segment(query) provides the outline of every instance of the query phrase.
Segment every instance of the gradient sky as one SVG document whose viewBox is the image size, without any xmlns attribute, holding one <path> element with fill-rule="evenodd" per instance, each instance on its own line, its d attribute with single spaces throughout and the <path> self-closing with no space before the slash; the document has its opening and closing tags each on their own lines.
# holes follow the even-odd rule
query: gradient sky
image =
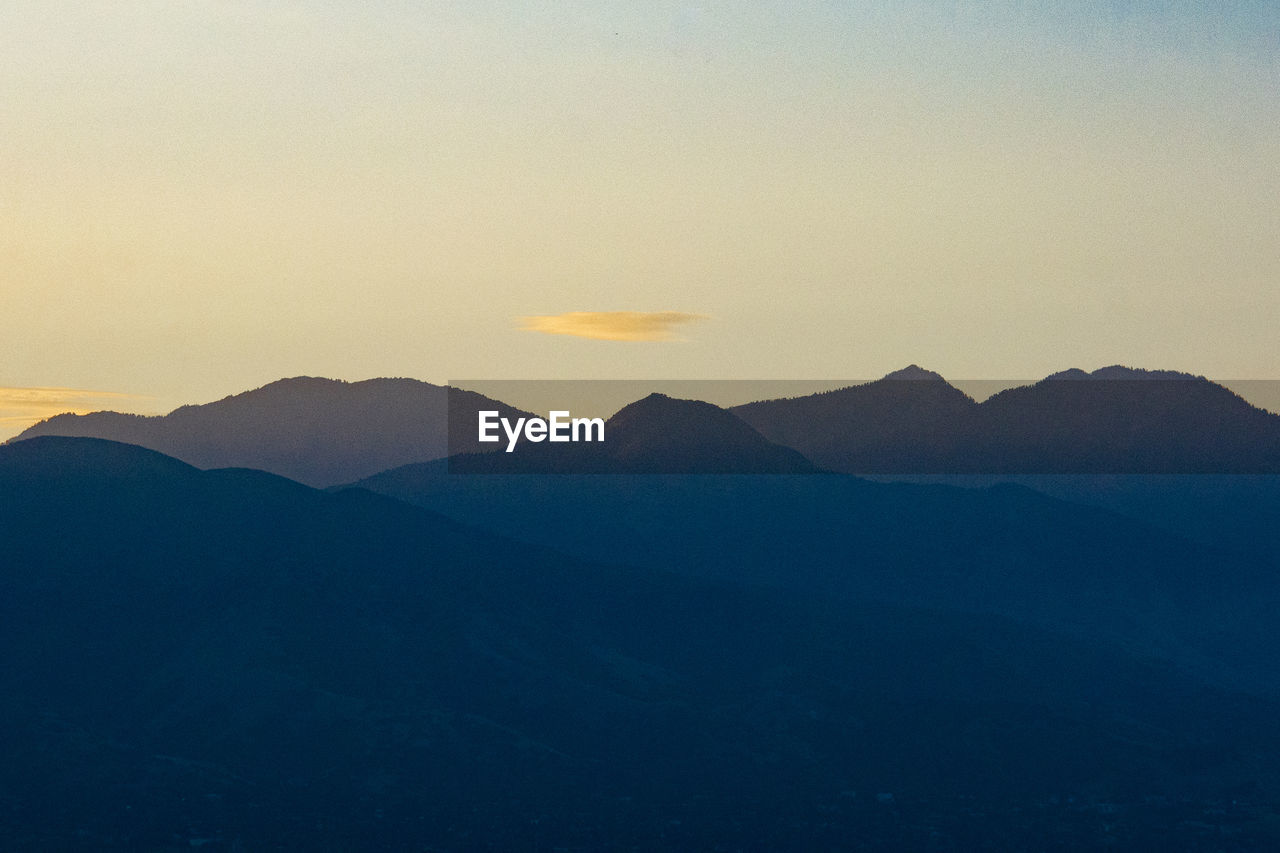
<svg viewBox="0 0 1280 853">
<path fill-rule="evenodd" d="M 249 2 L 0 2 L 0 386 L 122 393 L 138 412 L 215 399 L 288 375 L 454 377 L 748 378 L 877 376 L 913 361 L 955 378 L 1029 377 L 1114 363 L 1234 378 L 1280 378 L 1280 4 L 1172 2 L 987 3 L 729 2 Z M 582 339 L 544 318 L 583 312 L 656 312 L 696 316 L 653 341 Z"/>
</svg>

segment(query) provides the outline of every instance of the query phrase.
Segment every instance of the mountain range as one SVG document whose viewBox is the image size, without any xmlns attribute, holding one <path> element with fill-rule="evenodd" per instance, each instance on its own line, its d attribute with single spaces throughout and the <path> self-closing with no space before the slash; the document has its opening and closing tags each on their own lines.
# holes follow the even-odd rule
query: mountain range
<svg viewBox="0 0 1280 853">
<path fill-rule="evenodd" d="M 1224 387 L 1201 377 L 1167 371 L 1146 371 L 1114 366 L 1088 373 L 1078 370 L 1063 371 L 1034 384 L 1001 391 L 979 404 L 935 374 L 913 366 L 877 381 L 799 398 L 753 402 L 731 410 L 769 439 L 797 450 L 823 468 L 848 473 L 883 474 L 1280 474 L 1280 416 L 1255 407 Z"/>
<path fill-rule="evenodd" d="M 472 392 L 405 379 L 379 379 L 353 383 L 303 377 L 281 381 L 206 405 L 182 407 L 160 418 L 107 412 L 55 416 L 24 431 L 16 440 L 47 434 L 105 438 L 151 448 L 204 468 L 235 466 L 261 469 L 321 488 L 353 481 L 399 466 L 455 455 L 456 471 L 574 473 L 785 473 L 821 470 L 863 474 L 1280 474 L 1280 416 L 1254 407 L 1221 385 L 1193 375 L 1112 366 L 1089 373 L 1070 369 L 1033 384 L 1002 391 L 978 403 L 935 373 L 913 365 L 876 381 L 803 397 L 759 401 L 733 407 L 728 415 L 706 403 L 700 408 L 655 394 L 616 413 L 604 445 L 526 445 L 521 452 L 482 459 L 502 446 L 477 442 L 476 414 L 489 409 L 513 420 L 530 414 Z"/>
<path fill-rule="evenodd" d="M 64 414 L 42 421 L 20 434 L 16 440 L 45 435 L 95 437 L 147 447 L 202 468 L 241 467 L 264 470 L 319 488 L 355 480 L 398 465 L 442 457 L 451 452 L 480 452 L 490 449 L 475 439 L 475 412 L 493 409 L 510 418 L 529 414 L 469 391 L 408 379 L 381 378 L 351 383 L 324 378 L 300 377 L 282 380 L 208 404 L 183 406 L 164 416 L 144 416 L 105 411 L 84 415 Z"/>
<path fill-rule="evenodd" d="M 1228 629 L 1250 599 L 1272 613 L 1249 567 L 1096 510 L 1079 510 L 1020 489 L 971 490 L 874 484 L 842 476 L 434 477 L 540 513 L 603 506 L 575 520 L 579 536 L 606 519 L 600 538 L 627 534 L 612 558 L 594 560 L 500 535 L 358 487 L 322 492 L 258 470 L 201 470 L 150 450 L 106 440 L 43 436 L 0 447 L 0 632 L 7 659 L 0 676 L 0 835 L 11 849 L 839 849 L 943 849 L 1122 846 L 1263 849 L 1274 839 L 1273 798 L 1280 788 L 1273 693 L 1228 686 L 1190 663 L 1197 654 L 1246 672 L 1248 652 Z M 899 574 L 894 602 L 871 597 L 860 576 L 881 580 Z M 825 488 L 826 512 L 805 517 L 818 501 L 786 499 L 786 491 Z M 1058 614 L 1098 607 L 1098 624 L 1052 625 Z M 1178 664 L 1158 641 L 1161 636 L 1194 647 Z M 584 489 L 571 507 L 538 489 Z M 1041 600 L 1010 618 L 1010 594 Z M 757 547 L 771 547 L 735 576 L 734 565 Z M 826 549 L 832 561 L 819 567 L 805 557 Z M 1111 621 L 1129 608 L 1133 631 Z"/>
<path fill-rule="evenodd" d="M 1280 601 L 1280 564 L 1212 543 L 1201 543 L 1105 509 L 1057 500 L 1024 487 L 1005 485 L 970 490 L 943 485 L 879 484 L 847 476 L 636 476 L 478 477 L 449 475 L 441 465 L 427 463 L 393 470 L 359 482 L 360 487 L 406 501 L 511 538 L 560 550 L 585 560 L 609 560 L 694 578 L 748 583 L 764 589 L 796 590 L 848 599 L 904 603 L 946 611 L 995 615 L 1078 636 L 1105 639 L 1174 664 L 1222 686 L 1268 692 L 1280 692 L 1280 674 L 1272 663 L 1280 651 L 1280 632 L 1270 614 Z"/>
<path fill-rule="evenodd" d="M 770 442 L 729 411 L 702 401 L 678 399 L 655 393 L 624 407 L 604 422 L 603 440 L 586 443 L 525 443 L 516 445 L 511 452 L 451 455 L 445 467 L 452 473 L 657 474 L 794 474 L 817 473 L 819 469 L 793 449 Z"/>
</svg>

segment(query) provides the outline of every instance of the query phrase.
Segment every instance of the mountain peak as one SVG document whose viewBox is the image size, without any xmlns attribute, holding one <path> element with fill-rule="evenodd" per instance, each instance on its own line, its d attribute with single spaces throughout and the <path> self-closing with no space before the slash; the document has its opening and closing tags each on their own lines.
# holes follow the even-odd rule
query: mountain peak
<svg viewBox="0 0 1280 853">
<path fill-rule="evenodd" d="M 646 396 L 629 404 L 623 409 L 626 409 L 637 406 L 655 406 L 673 404 L 702 402 L 693 400 L 685 400 L 678 398 L 674 398 L 666 394 L 659 392 L 652 392 Z"/>
<path fill-rule="evenodd" d="M 936 372 L 925 369 L 913 363 L 904 368 L 892 372 L 884 376 L 883 380 L 937 381 L 945 381 L 944 377 Z"/>
<path fill-rule="evenodd" d="M 659 392 L 654 392 L 629 404 L 620 409 L 609 418 L 609 423 L 627 423 L 639 416 L 650 417 L 657 415 L 665 417 L 678 414 L 683 417 L 693 416 L 699 413 L 703 416 L 714 416 L 714 412 L 723 411 L 714 405 L 698 400 L 675 398 Z"/>
<path fill-rule="evenodd" d="M 512 408 L 477 394 L 406 378 L 376 378 L 352 382 L 316 376 L 294 376 L 206 404 L 180 406 L 168 415 L 147 417 L 108 412 L 54 418 L 31 427 L 16 438 L 25 440 L 41 434 L 95 437 L 147 447 L 201 468 L 244 467 L 262 469 L 318 488 L 349 482 L 393 467 L 447 456 L 451 450 L 490 450 L 475 444 L 475 411 L 494 408 L 510 416 Z M 453 434 L 451 423 L 471 426 Z"/>
<path fill-rule="evenodd" d="M 624 407 L 608 420 L 606 430 L 609 452 L 625 468 L 646 471 L 705 473 L 807 473 L 817 469 L 796 451 L 772 443 L 732 412 L 703 401 L 675 398 L 659 393 L 653 393 Z"/>
<path fill-rule="evenodd" d="M 1049 375 L 1046 379 L 1051 380 L 1191 380 L 1204 378 L 1181 372 L 1166 370 L 1150 370 L 1119 365 L 1111 365 L 1097 369 L 1090 373 L 1078 368 L 1072 368 Z"/>
<path fill-rule="evenodd" d="M 654 392 L 625 406 L 608 419 L 607 428 L 611 436 L 620 432 L 625 436 L 668 434 L 674 433 L 691 434 L 709 430 L 713 432 L 727 428 L 736 433 L 745 429 L 754 432 L 735 415 L 710 403 L 698 400 L 674 398 L 661 393 Z"/>
</svg>

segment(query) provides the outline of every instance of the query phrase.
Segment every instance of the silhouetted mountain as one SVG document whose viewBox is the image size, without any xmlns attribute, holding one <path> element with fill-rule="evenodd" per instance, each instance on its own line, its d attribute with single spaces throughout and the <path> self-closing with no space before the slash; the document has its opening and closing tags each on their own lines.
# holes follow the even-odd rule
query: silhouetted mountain
<svg viewBox="0 0 1280 853">
<path fill-rule="evenodd" d="M 1105 510 L 1066 503 L 1014 485 L 977 490 L 869 482 L 841 475 L 817 477 L 458 477 L 430 464 L 400 468 L 362 481 L 360 485 L 530 543 L 552 545 L 584 559 L 606 559 L 694 576 L 958 612 L 994 614 L 1092 638 L 1106 638 L 1236 687 L 1280 691 L 1280 674 L 1271 662 L 1280 652 L 1280 632 L 1269 612 L 1280 599 L 1280 577 L 1274 565 L 1195 543 Z"/>
<path fill-rule="evenodd" d="M 548 443 L 520 442 L 512 452 L 454 456 L 448 462 L 453 473 L 701 473 L 710 474 L 769 473 L 777 474 L 818 473 L 818 469 L 797 451 L 770 442 L 729 411 L 702 401 L 677 399 L 656 392 L 619 410 L 605 422 L 604 442 Z"/>
<path fill-rule="evenodd" d="M 594 564 L 495 537 L 362 489 L 322 493 L 259 471 L 200 471 L 146 450 L 90 439 L 43 437 L 0 447 L 0 639 L 7 653 L 0 680 L 0 830 L 13 849 L 715 849 L 971 848 L 997 835 L 1003 847 L 1095 847 L 1111 840 L 1175 850 L 1266 842 L 1279 766 L 1272 730 L 1278 706 L 1214 689 L 1111 645 L 1073 640 L 994 617 L 936 612 Z M 727 483 L 860 483 L 844 478 L 664 478 Z M 527 486 L 615 478 L 521 478 Z M 447 477 L 452 483 L 498 483 L 502 478 Z"/>
<path fill-rule="evenodd" d="M 755 402 L 731 408 L 733 412 L 771 441 L 796 449 L 816 464 L 832 470 L 862 472 L 934 470 L 947 465 L 956 456 L 958 439 L 972 431 L 970 424 L 978 404 L 934 373 L 913 365 L 876 381 L 798 398 Z"/>
<path fill-rule="evenodd" d="M 1063 500 L 1106 508 L 1167 532 L 1218 549 L 1229 550 L 1248 559 L 1266 561 L 1280 567 L 1280 526 L 1274 522 L 1280 515 L 1280 475 L 1201 474 L 1041 475 L 906 475 L 881 478 L 887 480 L 951 485 L 967 488 L 985 488 L 1001 483 L 1014 483 Z"/>
<path fill-rule="evenodd" d="M 1010 389 L 992 396 L 982 404 L 981 432 L 969 438 L 970 471 L 1000 473 L 1280 473 L 1280 416 L 1256 408 L 1226 388 L 1200 377 L 1111 367 L 1096 372 L 1086 381 L 1043 380 L 1035 385 Z"/>
<path fill-rule="evenodd" d="M 941 374 L 922 368 L 914 363 L 904 368 L 889 373 L 882 379 L 890 381 L 945 381 Z"/>
<path fill-rule="evenodd" d="M 1063 371 L 1035 384 L 1001 391 L 978 405 L 942 380 L 887 379 L 807 397 L 751 403 L 732 410 L 769 439 L 795 448 L 822 467 L 849 473 L 919 474 L 1182 473 L 1280 473 L 1280 417 L 1250 405 L 1234 393 L 1206 379 L 1168 371 L 1149 371 L 1113 366 L 1089 374 L 1079 370 Z M 913 367 L 896 374 L 931 379 L 937 375 Z"/>
<path fill-rule="evenodd" d="M 446 456 L 451 450 L 480 452 L 491 448 L 476 442 L 475 411 L 495 408 L 508 417 L 525 414 L 475 393 L 408 379 L 373 379 L 354 383 L 322 378 L 300 377 L 276 381 L 260 388 L 204 405 L 183 406 L 164 416 L 141 416 L 102 411 L 86 415 L 62 414 L 42 422 L 21 433 L 15 441 L 42 435 L 97 437 L 151 448 L 202 468 L 243 467 L 264 470 L 319 487 L 346 482 L 392 467 Z M 455 407 L 452 422 L 460 426 L 450 435 L 449 407 Z"/>
<path fill-rule="evenodd" d="M 1134 381 L 1138 380 L 1149 381 L 1153 380 L 1170 381 L 1194 381 L 1202 378 L 1185 372 L 1162 370 L 1151 370 L 1114 365 L 1096 369 L 1091 373 L 1075 368 L 1057 372 L 1045 378 L 1049 380 L 1125 380 Z"/>
</svg>

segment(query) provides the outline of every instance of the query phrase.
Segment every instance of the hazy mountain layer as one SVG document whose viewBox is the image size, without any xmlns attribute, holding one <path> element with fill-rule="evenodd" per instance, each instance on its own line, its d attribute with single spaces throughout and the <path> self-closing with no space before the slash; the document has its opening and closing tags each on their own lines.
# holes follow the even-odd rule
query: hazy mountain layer
<svg viewBox="0 0 1280 853">
<path fill-rule="evenodd" d="M 440 464 L 403 467 L 362 481 L 362 486 L 528 542 L 554 546 L 586 559 L 607 559 L 684 574 L 957 611 L 998 614 L 1094 638 L 1105 637 L 1147 655 L 1173 661 L 1221 683 L 1277 691 L 1280 681 L 1272 656 L 1280 653 L 1280 635 L 1269 612 L 1280 599 L 1280 576 L 1274 563 L 1220 547 L 1202 545 L 1106 510 L 1063 502 L 1015 485 L 973 490 L 935 486 L 872 483 L 852 477 L 702 476 L 488 477 L 446 474 Z"/>
<path fill-rule="evenodd" d="M 816 467 L 795 450 L 770 442 L 732 413 L 703 401 L 677 399 L 655 393 L 622 408 L 603 424 L 603 441 L 554 443 L 525 441 L 515 444 L 511 451 L 450 457 L 448 469 L 455 474 L 540 473 L 566 474 L 585 473 L 633 473 L 780 474 L 819 473 Z M 504 433 L 503 448 L 508 445 Z"/>
<path fill-rule="evenodd" d="M 1088 847 L 1117 841 L 1173 849 L 1267 840 L 1278 769 L 1271 702 L 1223 692 L 1106 643 L 1079 641 L 990 616 L 938 612 L 614 567 L 504 540 L 363 490 L 324 494 L 270 475 L 240 470 L 201 471 L 149 451 L 102 441 L 44 437 L 0 447 L 0 638 L 7 652 L 0 682 L 0 832 L 13 849 L 518 849 L 571 848 L 972 849 L 975 845 Z M 776 483 L 830 478 L 754 478 Z"/>
<path fill-rule="evenodd" d="M 55 416 L 24 431 L 16 440 L 42 435 L 95 437 L 139 445 L 165 453 L 201 468 L 242 467 L 259 469 L 320 487 L 346 482 L 392 467 L 446 456 L 451 450 L 489 450 L 476 442 L 476 410 L 497 409 L 508 417 L 525 414 L 475 393 L 408 379 L 374 379 L 351 383 L 321 378 L 301 377 L 283 380 L 209 404 L 180 407 L 168 415 L 151 417 L 108 412 Z M 457 430 L 450 436 L 449 408 L 453 406 Z"/>
<path fill-rule="evenodd" d="M 1035 384 L 1005 390 L 978 404 L 934 373 L 912 367 L 875 382 L 793 399 L 760 401 L 731 409 L 768 439 L 795 448 L 822 468 L 850 473 L 919 474 L 975 474 L 1280 473 L 1280 416 L 1252 406 L 1233 392 L 1202 377 L 1108 366 L 1089 374 L 1076 370 L 1061 372 Z"/>
<path fill-rule="evenodd" d="M 1184 475 L 1162 474 L 1096 475 L 1079 474 L 1073 475 L 872 475 L 872 479 L 896 482 L 934 483 L 969 488 L 987 488 L 1000 483 L 1018 484 L 1067 501 L 1104 507 L 1175 535 L 1215 548 L 1230 550 L 1249 560 L 1280 563 L 1280 475 Z"/>
<path fill-rule="evenodd" d="M 56 416 L 23 432 L 19 440 L 45 434 L 108 438 L 155 449 L 200 467 L 252 467 L 323 488 L 400 466 L 456 454 L 458 470 L 481 472 L 630 473 L 804 473 L 819 469 L 853 473 L 908 474 L 973 474 L 1280 473 L 1280 416 L 1253 407 L 1232 392 L 1202 378 L 1169 372 L 1110 367 L 1093 372 L 1064 371 L 1032 385 L 1004 391 L 979 404 L 937 375 L 913 365 L 878 381 L 800 398 L 754 402 L 725 412 L 715 407 L 652 394 L 615 414 L 605 447 L 527 442 L 501 458 L 468 458 L 472 454 L 505 449 L 506 439 L 490 444 L 477 441 L 477 411 L 492 410 L 513 421 L 528 414 L 474 393 L 406 379 L 378 379 L 352 383 L 310 378 L 287 379 L 210 404 L 182 407 L 161 418 L 108 412 Z"/>
</svg>

